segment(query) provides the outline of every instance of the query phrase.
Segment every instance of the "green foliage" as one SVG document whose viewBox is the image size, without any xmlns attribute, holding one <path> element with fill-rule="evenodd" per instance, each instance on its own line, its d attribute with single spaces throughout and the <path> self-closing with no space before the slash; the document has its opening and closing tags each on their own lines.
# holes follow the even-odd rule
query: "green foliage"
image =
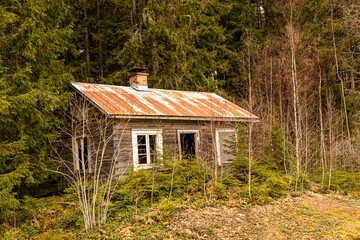
<svg viewBox="0 0 360 240">
<path fill-rule="evenodd" d="M 336 171 L 332 172 L 332 176 L 330 190 L 344 192 L 351 192 L 360 191 L 360 177 L 359 172 L 354 170 L 342 171 L 338 170 L 340 171 Z M 325 183 L 328 183 L 329 179 L 329 175 L 327 174 L 325 179 Z"/>
<path fill-rule="evenodd" d="M 271 170 L 268 166 L 260 166 L 254 167 L 253 180 L 253 194 L 255 199 L 263 199 L 270 198 L 275 199 L 279 198 L 283 196 L 288 192 L 289 188 L 289 181 L 282 172 L 278 171 Z"/>
<path fill-rule="evenodd" d="M 235 123 L 235 135 L 233 135 L 231 140 L 227 144 L 231 150 L 229 153 L 235 157 L 229 167 L 229 175 L 227 178 L 237 179 L 241 183 L 243 184 L 247 182 L 248 174 L 249 161 L 248 156 L 248 146 L 247 131 L 246 126 L 240 123 Z M 238 185 L 240 184 L 235 184 Z"/>
<path fill-rule="evenodd" d="M 286 165 L 287 162 L 291 162 L 292 154 L 290 146 L 288 141 L 284 140 L 284 136 L 283 135 L 282 130 L 279 125 L 275 125 L 273 129 L 267 133 L 266 139 L 264 139 L 265 144 L 264 151 L 262 158 L 263 162 L 272 170 L 278 170 L 285 171 Z"/>
<path fill-rule="evenodd" d="M 119 70 L 114 73 L 114 77 L 108 79 L 110 82 L 122 85 L 127 85 L 127 69 L 137 64 L 145 65 L 150 69 L 152 73 L 149 78 L 150 86 L 157 88 L 191 90 L 214 91 L 217 83 L 211 75 L 216 71 L 224 77 L 228 75 L 229 61 L 231 57 L 231 53 L 225 46 L 226 37 L 224 30 L 218 23 L 219 14 L 222 9 L 216 9 L 220 6 L 213 0 L 204 2 L 204 1 L 193 0 L 188 4 L 180 4 L 175 0 L 164 2 L 158 2 L 151 4 L 140 3 L 140 1 L 136 3 L 137 10 L 133 21 L 137 23 L 134 27 L 130 29 L 129 38 L 121 49 L 117 49 L 114 53 L 114 57 L 110 61 L 117 65 Z"/>
<path fill-rule="evenodd" d="M 32 223 L 28 224 L 23 224 L 20 229 L 21 229 L 21 234 L 23 238 L 23 239 L 30 238 L 40 233 L 40 229 L 38 225 L 35 223 Z M 19 235 L 18 238 L 21 238 Z"/>
<path fill-rule="evenodd" d="M 269 199 L 276 199 L 283 196 L 289 190 L 289 182 L 285 175 L 285 167 L 284 158 L 287 162 L 292 157 L 289 151 L 289 147 L 286 141 L 284 149 L 284 141 L 281 129 L 278 126 L 267 133 L 267 139 L 265 140 L 264 153 L 260 155 L 254 162 L 252 166 L 252 187 L 253 200 L 265 202 Z M 227 174 L 225 175 L 224 182 L 227 186 L 237 186 L 243 189 L 241 197 L 248 197 L 247 188 L 248 190 L 248 169 L 249 165 L 246 126 L 238 123 L 235 124 L 236 134 L 236 140 L 235 138 L 228 143 L 232 150 L 230 152 L 235 157 L 229 167 Z"/>
<path fill-rule="evenodd" d="M 228 186 L 227 188 L 226 184 L 223 184 L 216 182 L 213 190 L 213 194 L 215 199 L 220 200 L 224 200 L 228 199 Z"/>
<path fill-rule="evenodd" d="M 143 206 L 148 206 L 153 202 L 171 198 L 174 199 L 189 195 L 203 195 L 208 194 L 207 192 L 208 184 L 212 181 L 210 165 L 209 163 L 201 159 L 194 157 L 185 157 L 181 159 L 175 158 L 166 158 L 157 164 L 153 164 L 151 169 L 131 171 L 127 177 L 123 179 L 118 188 L 116 199 L 114 206 L 134 206 L 135 208 Z"/>
<path fill-rule="evenodd" d="M 72 32 L 70 24 L 66 23 L 69 8 L 64 1 L 42 1 L 38 2 L 28 1 L 6 1 L 1 4 L 1 17 L 6 20 L 0 25 L 0 33 L 3 37 L 0 43 L 0 97 L 1 101 L 0 116 L 0 221 L 7 219 L 13 210 L 19 206 L 19 200 L 24 194 L 32 192 L 29 188 L 37 184 L 53 179 L 53 175 L 43 169 L 51 166 L 48 156 L 52 149 L 49 143 L 55 140 L 59 135 L 56 124 L 62 119 L 56 114 L 67 107 L 69 94 L 65 92 L 67 84 L 72 78 L 65 68 L 62 54 L 70 47 L 69 38 Z"/>
<path fill-rule="evenodd" d="M 199 158 L 195 157 L 186 157 L 181 160 L 178 165 L 179 170 L 178 171 L 176 182 L 178 186 L 185 194 L 192 195 L 204 191 L 204 186 L 207 184 L 211 177 L 210 176 L 211 172 L 209 164 L 204 160 Z"/>
<path fill-rule="evenodd" d="M 83 221 L 80 214 L 78 212 L 74 211 L 74 212 L 67 214 L 59 218 L 55 225 L 55 228 L 66 229 L 72 228 L 70 229 L 78 228 L 82 227 L 82 221 Z"/>
<path fill-rule="evenodd" d="M 151 172 L 146 170 L 140 170 L 138 171 L 130 171 L 128 176 L 121 180 L 117 191 L 117 195 L 115 198 L 115 205 L 132 205 L 137 204 L 137 206 L 141 206 L 148 205 L 149 201 L 149 191 L 151 191 L 151 182 L 148 180 L 151 179 Z"/>
</svg>

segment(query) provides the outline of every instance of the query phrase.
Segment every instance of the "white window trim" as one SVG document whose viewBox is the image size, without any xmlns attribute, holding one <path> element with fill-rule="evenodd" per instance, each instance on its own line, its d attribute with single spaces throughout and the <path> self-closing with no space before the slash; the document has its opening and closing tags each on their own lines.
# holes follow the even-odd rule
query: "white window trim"
<svg viewBox="0 0 360 240">
<path fill-rule="evenodd" d="M 84 136 L 74 137 L 73 138 L 73 157 L 74 171 L 83 171 L 83 169 L 80 169 L 80 164 L 79 166 L 80 160 L 80 159 L 78 155 L 78 140 L 80 139 L 82 151 L 82 154 L 84 151 L 84 143 L 83 139 L 86 138 L 87 138 L 87 155 L 88 168 L 84 170 L 89 171 L 91 171 L 91 157 L 90 159 L 91 153 L 91 147 L 90 143 L 91 143 L 90 139 L 88 135 L 82 135 Z"/>
<path fill-rule="evenodd" d="M 151 130 L 147 129 L 133 129 L 132 132 L 132 140 L 133 160 L 134 170 L 145 169 L 147 169 L 151 167 L 151 163 L 143 164 L 139 164 L 138 157 L 138 149 L 137 136 L 140 135 L 146 135 L 146 141 L 148 145 L 149 142 L 149 135 L 156 135 L 156 151 L 159 156 L 160 156 L 160 160 L 162 159 L 163 151 L 163 144 L 162 129 L 155 129 Z M 147 151 L 147 158 L 149 161 L 150 157 L 150 149 L 147 145 L 146 151 Z"/>
<path fill-rule="evenodd" d="M 237 138 L 237 134 L 235 130 L 236 129 L 229 128 L 223 129 L 219 128 L 217 129 L 216 130 L 216 137 L 215 135 L 216 141 L 216 155 L 218 164 L 220 167 L 222 163 L 221 156 L 221 148 L 220 137 L 220 133 L 234 133 Z"/>
<path fill-rule="evenodd" d="M 196 155 L 198 155 L 200 151 L 199 150 L 200 137 L 199 136 L 199 130 L 177 130 L 178 146 L 179 154 L 180 158 L 182 158 L 181 143 L 181 141 L 180 134 L 187 133 L 191 133 L 195 134 L 195 149 Z"/>
</svg>

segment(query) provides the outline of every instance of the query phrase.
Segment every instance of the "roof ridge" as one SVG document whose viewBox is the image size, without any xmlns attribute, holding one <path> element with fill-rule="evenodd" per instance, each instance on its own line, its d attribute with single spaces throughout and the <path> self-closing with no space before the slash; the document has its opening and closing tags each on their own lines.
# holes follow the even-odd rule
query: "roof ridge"
<svg viewBox="0 0 360 240">
<path fill-rule="evenodd" d="M 219 95 L 213 92 L 198 91 L 190 90 L 179 90 L 165 89 L 153 88 L 149 88 L 149 90 L 162 91 L 182 92 L 188 92 L 199 93 L 210 94 L 214 94 L 218 96 L 220 96 Z M 83 84 L 94 85 L 110 87 L 125 88 L 134 89 L 130 86 L 126 86 L 114 85 L 109 84 L 93 83 L 76 82 L 72 82 L 72 84 Z"/>
</svg>

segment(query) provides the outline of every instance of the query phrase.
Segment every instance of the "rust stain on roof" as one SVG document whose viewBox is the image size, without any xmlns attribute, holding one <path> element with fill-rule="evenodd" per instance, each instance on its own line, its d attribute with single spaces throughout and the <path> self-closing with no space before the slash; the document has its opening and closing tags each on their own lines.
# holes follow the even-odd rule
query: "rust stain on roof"
<svg viewBox="0 0 360 240">
<path fill-rule="evenodd" d="M 164 104 L 163 104 L 156 99 L 154 98 L 149 97 L 145 97 L 143 98 L 151 104 L 155 106 L 157 106 L 159 107 L 159 111 L 165 114 L 165 115 L 172 116 L 177 115 L 177 112 L 168 107 Z"/>
<path fill-rule="evenodd" d="M 256 120 L 259 118 L 254 115 L 225 99 L 213 93 L 184 91 L 177 91 L 157 89 L 148 89 L 151 91 L 138 91 L 130 87 L 126 87 L 109 85 L 82 83 L 72 83 L 72 86 L 109 115 L 118 116 L 128 116 L 167 117 L 210 118 L 219 118 L 224 119 L 229 118 L 252 119 Z"/>
</svg>

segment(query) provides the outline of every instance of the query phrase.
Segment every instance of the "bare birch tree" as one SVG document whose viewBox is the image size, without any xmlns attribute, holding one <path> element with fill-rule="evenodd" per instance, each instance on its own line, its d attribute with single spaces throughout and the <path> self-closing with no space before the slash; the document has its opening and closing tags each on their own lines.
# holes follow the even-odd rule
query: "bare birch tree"
<svg viewBox="0 0 360 240">
<path fill-rule="evenodd" d="M 328 174 L 328 190 L 330 190 L 331 184 L 332 175 L 333 165 L 333 144 L 334 140 L 333 133 L 333 125 L 334 113 L 332 103 L 333 99 L 332 98 L 332 94 L 331 90 L 328 90 L 327 95 L 327 105 L 328 117 L 327 115 L 328 121 L 328 128 L 329 148 L 329 153 L 328 162 L 329 160 L 328 167 L 329 165 Z"/>
<path fill-rule="evenodd" d="M 291 53 L 290 51 L 291 57 L 291 76 L 292 84 L 293 106 L 294 122 L 295 142 L 296 164 L 295 190 L 297 191 L 301 168 L 300 170 L 301 163 L 300 154 L 300 128 L 298 108 L 299 104 L 297 71 L 296 56 L 296 48 L 295 44 L 297 39 L 293 23 L 293 4 L 294 3 L 290 2 L 290 21 L 287 27 L 287 36 L 289 40 L 290 47 Z"/>
<path fill-rule="evenodd" d="M 123 132 L 127 124 L 127 120 L 114 120 L 101 113 L 80 96 L 74 102 L 71 111 L 71 127 L 67 126 L 63 127 L 63 133 L 68 136 L 63 142 L 64 145 L 72 155 L 72 159 L 68 153 L 65 157 L 57 153 L 57 159 L 60 163 L 60 168 L 56 171 L 63 176 L 74 191 L 77 198 L 77 205 L 82 213 L 86 231 L 96 226 L 106 223 L 110 207 L 111 200 L 122 177 L 127 170 L 123 168 L 119 170 L 116 163 L 121 152 L 119 149 Z M 116 134 L 117 141 L 113 141 Z M 116 147 L 119 151 L 113 151 Z"/>
<path fill-rule="evenodd" d="M 324 184 L 325 171 L 326 155 L 325 143 L 324 130 L 323 116 L 322 111 L 323 111 L 322 106 L 322 69 L 320 63 L 319 48 L 317 51 L 317 57 L 318 73 L 319 77 L 318 96 L 319 105 L 318 107 L 320 123 L 320 157 L 322 173 L 321 181 L 321 185 L 323 188 Z"/>
<path fill-rule="evenodd" d="M 254 122 L 250 121 L 248 127 L 249 125 L 249 130 L 248 128 L 249 133 L 248 156 L 248 190 L 249 198 L 252 199 L 251 189 L 252 177 L 253 154 L 252 149 L 252 137 L 253 127 L 253 123 Z M 247 48 L 247 55 L 248 75 L 248 80 L 249 88 L 248 92 L 249 96 L 248 101 L 249 107 L 249 111 L 252 112 L 252 84 L 251 67 L 250 48 L 249 43 L 248 41 Z"/>
</svg>

